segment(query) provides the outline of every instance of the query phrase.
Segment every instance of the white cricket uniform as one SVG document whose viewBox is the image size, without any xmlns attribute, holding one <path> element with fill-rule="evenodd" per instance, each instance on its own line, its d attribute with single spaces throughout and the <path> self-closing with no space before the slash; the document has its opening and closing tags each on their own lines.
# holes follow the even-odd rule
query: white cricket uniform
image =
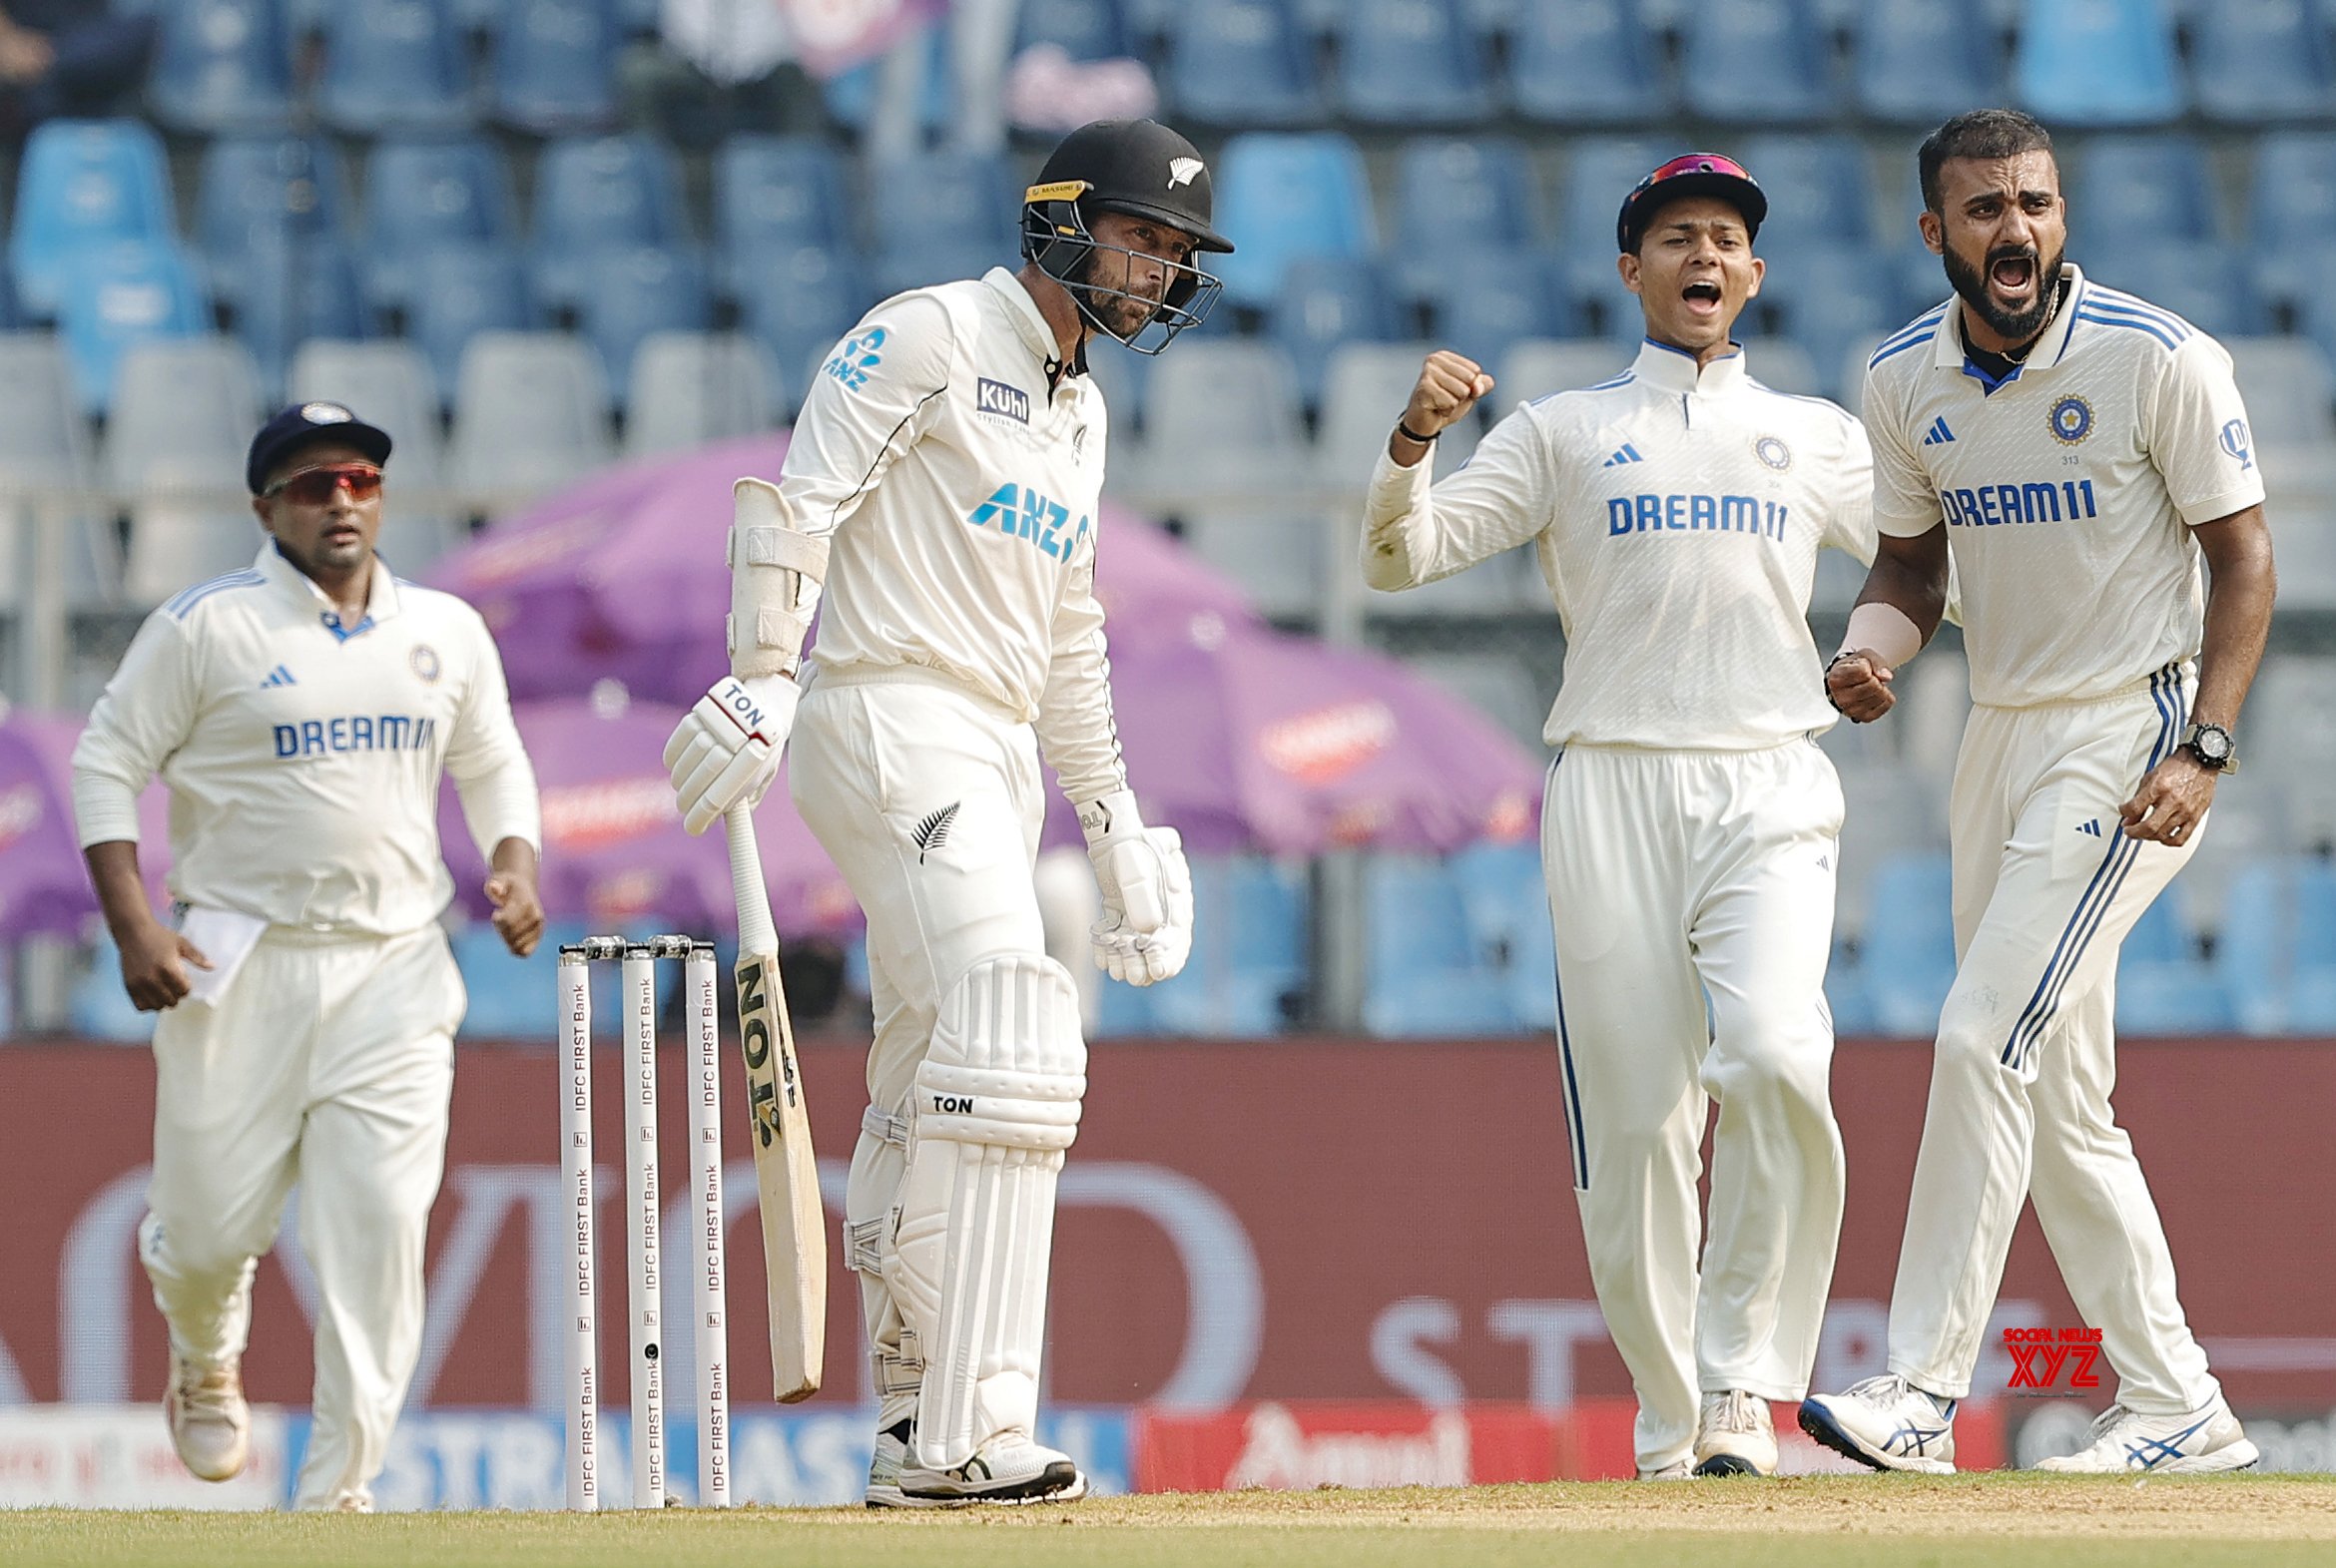
<svg viewBox="0 0 2336 1568">
<path fill-rule="evenodd" d="M 210 1363 L 241 1354 L 249 1332 L 249 1284 L 296 1181 L 300 1243 L 316 1279 L 314 1422 L 294 1501 L 305 1508 L 369 1494 L 421 1344 L 425 1224 L 441 1175 L 455 1032 L 467 999 L 437 920 L 452 894 L 436 831 L 440 776 L 451 773 L 482 850 L 510 836 L 540 842 L 536 785 L 512 719 L 499 656 L 479 615 L 454 597 L 396 580 L 376 561 L 364 618 L 347 628 L 322 593 L 268 543 L 253 567 L 188 589 L 150 616 L 97 705 L 74 755 L 74 797 L 82 843 L 139 839 L 135 797 L 158 772 L 171 788 L 171 893 L 180 904 L 229 910 L 268 924 L 216 1002 L 184 1000 L 157 1020 L 155 1156 L 140 1250 L 177 1352 Z"/>
<path fill-rule="evenodd" d="M 799 417 L 778 485 L 810 533 L 833 535 L 822 615 L 789 752 L 793 798 L 866 909 L 876 1033 L 868 1068 L 870 1103 L 846 1201 L 852 1265 L 860 1277 L 881 1428 L 913 1414 L 925 1357 L 903 1340 L 901 1308 L 881 1273 L 905 1164 L 910 1089 L 949 991 L 981 958 L 1046 952 L 1032 875 L 1043 813 L 1041 752 L 1074 802 L 1125 788 L 1093 574 L 1106 437 L 1103 395 L 1088 375 L 1067 373 L 1053 386 L 1054 336 L 1023 284 L 1001 267 L 981 278 L 900 294 L 870 311 L 828 361 Z M 993 1410 L 997 1430 L 1034 1422 L 1038 1371 L 1034 1348 Z"/>
<path fill-rule="evenodd" d="M 1560 1053 L 1572 1172 L 1600 1307 L 1638 1391 L 1637 1463 L 1651 1471 L 1688 1457 L 1702 1392 L 1741 1388 L 1774 1399 L 1805 1393 L 1834 1263 L 1843 1196 L 1843 1154 L 1827 1091 L 1833 1031 L 1824 999 L 1842 802 L 1837 777 L 1813 739 L 1833 723 L 1806 614 L 1821 546 L 1873 557 L 1868 444 L 1857 421 L 1831 402 L 1780 394 L 1749 378 L 1741 351 L 1698 368 L 1692 355 L 1649 340 L 1625 375 L 1519 406 L 1456 473 L 1431 482 L 1429 461 L 1404 469 L 1382 454 L 1369 491 L 1364 575 L 1383 590 L 1433 581 L 1530 539 L 1567 640 L 1562 685 L 1543 734 L 1559 751 L 1546 788 L 1542 849 L 1556 939 Z M 1720 1100 L 1708 1242 L 1698 1272 L 1698 1150 L 1710 1096 Z"/>
<path fill-rule="evenodd" d="M 2204 621 L 2199 551 L 2189 529 L 2259 504 L 2264 495 L 2228 353 L 2201 331 L 2135 296 L 2098 286 L 2067 266 L 2068 291 L 2052 322 L 2013 378 L 1994 387 L 1967 359 L 1959 302 L 1938 305 L 1879 345 L 1869 368 L 1865 406 L 1876 453 L 1876 525 L 1891 536 L 1917 537 L 1944 523 L 1959 584 L 1974 704 L 1952 790 L 1953 900 L 1960 969 L 1942 1015 L 1929 1103 L 1891 1314 L 1890 1368 L 1937 1395 L 1967 1395 L 2022 1203 L 2031 1196 L 2077 1309 L 2102 1335 L 2127 1408 L 2154 1415 L 2196 1410 L 2218 1391 L 2177 1303 L 2171 1260 L 2144 1178 L 2112 1111 L 2114 969 L 2122 937 L 2194 849 L 2204 824 L 2179 847 L 2124 838 L 2117 809 L 2185 727 Z"/>
</svg>

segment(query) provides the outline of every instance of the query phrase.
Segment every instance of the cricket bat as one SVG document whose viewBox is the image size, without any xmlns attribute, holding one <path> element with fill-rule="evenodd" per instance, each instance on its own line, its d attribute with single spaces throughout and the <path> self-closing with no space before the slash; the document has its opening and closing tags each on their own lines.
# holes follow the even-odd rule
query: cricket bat
<svg viewBox="0 0 2336 1568">
<path fill-rule="evenodd" d="M 750 810 L 743 803 L 728 810 L 726 819 L 740 940 L 735 971 L 737 1008 L 748 1084 L 748 1100 L 767 1275 L 769 1330 L 776 1399 L 784 1403 L 805 1399 L 818 1391 L 823 1373 L 828 1256 L 824 1211 L 801 1074 L 779 970 L 777 937 Z"/>
</svg>

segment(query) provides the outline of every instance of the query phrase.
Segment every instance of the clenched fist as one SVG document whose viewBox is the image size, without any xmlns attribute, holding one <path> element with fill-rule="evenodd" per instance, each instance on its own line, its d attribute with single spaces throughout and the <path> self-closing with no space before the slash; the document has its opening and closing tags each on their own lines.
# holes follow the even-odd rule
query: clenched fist
<svg viewBox="0 0 2336 1568">
<path fill-rule="evenodd" d="M 1433 437 L 1467 415 L 1479 399 L 1491 391 L 1494 379 L 1472 360 L 1451 350 L 1438 350 L 1427 357 L 1404 413 L 1402 424 L 1419 437 Z"/>
</svg>

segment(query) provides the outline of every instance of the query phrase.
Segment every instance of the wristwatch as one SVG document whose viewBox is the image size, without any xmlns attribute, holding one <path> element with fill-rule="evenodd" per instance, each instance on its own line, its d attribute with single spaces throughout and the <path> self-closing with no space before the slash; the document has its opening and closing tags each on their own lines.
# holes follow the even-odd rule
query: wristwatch
<svg viewBox="0 0 2336 1568">
<path fill-rule="evenodd" d="M 2192 723 L 2182 732 L 2180 744 L 2198 764 L 2210 772 L 2220 774 L 2236 772 L 2239 765 L 2232 736 L 2228 730 L 2218 725 Z"/>
</svg>

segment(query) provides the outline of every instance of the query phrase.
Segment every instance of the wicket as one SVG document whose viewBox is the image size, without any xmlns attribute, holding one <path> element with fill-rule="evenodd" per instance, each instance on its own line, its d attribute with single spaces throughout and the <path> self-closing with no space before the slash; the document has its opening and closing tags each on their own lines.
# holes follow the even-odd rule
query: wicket
<svg viewBox="0 0 2336 1568">
<path fill-rule="evenodd" d="M 637 1508 L 662 1508 L 666 1489 L 656 1046 L 656 966 L 659 960 L 682 960 L 694 1083 L 691 1107 L 695 1232 L 695 1287 L 700 1505 L 729 1507 L 728 1387 L 719 1048 L 719 993 L 713 943 L 662 934 L 638 943 L 607 935 L 560 947 L 559 1002 L 564 1075 L 563 1132 L 566 1189 L 573 1211 L 568 1377 L 566 1504 L 586 1512 L 600 1507 L 599 1397 L 592 1111 L 590 965 L 620 959 L 625 1042 L 628 1302 L 630 1331 L 632 1500 Z"/>
</svg>

